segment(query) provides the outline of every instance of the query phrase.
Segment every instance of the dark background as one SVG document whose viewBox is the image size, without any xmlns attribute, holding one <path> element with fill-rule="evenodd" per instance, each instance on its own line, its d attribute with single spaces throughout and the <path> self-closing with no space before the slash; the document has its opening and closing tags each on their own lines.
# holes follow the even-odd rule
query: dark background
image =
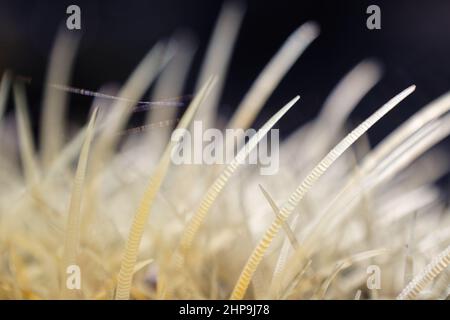
<svg viewBox="0 0 450 320">
<path fill-rule="evenodd" d="M 383 79 L 362 101 L 350 118 L 355 122 L 363 120 L 390 98 L 411 84 L 417 84 L 417 91 L 370 132 L 371 141 L 375 143 L 422 106 L 450 89 L 450 1 L 338 1 L 310 0 L 277 1 L 245 0 L 247 10 L 232 59 L 221 105 L 222 113 L 230 115 L 255 78 L 290 33 L 305 21 L 316 20 L 321 27 L 321 34 L 306 51 L 277 88 L 258 119 L 256 127 L 278 108 L 298 93 L 302 96 L 301 104 L 279 123 L 283 133 L 287 133 L 317 113 L 329 92 L 343 75 L 364 58 L 373 57 L 383 63 L 385 72 Z M 43 0 L 11 1 L 0 0 L 0 71 L 9 68 L 19 74 L 30 76 L 38 82 L 44 79 L 47 60 L 58 26 L 66 20 L 66 7 L 71 4 L 80 5 L 82 13 L 82 42 L 77 56 L 72 82 L 73 86 L 96 90 L 104 83 L 114 81 L 123 82 L 152 45 L 159 39 L 170 37 L 176 30 L 189 29 L 196 36 L 199 46 L 186 88 L 186 94 L 192 92 L 209 37 L 223 1 L 200 0 L 128 1 L 121 0 L 103 1 L 47 1 Z M 71 96 L 70 117 L 77 121 L 84 121 L 90 106 L 90 98 Z M 381 6 L 382 30 L 367 30 L 366 25 L 366 9 L 371 3 Z M 28 92 L 33 118 L 38 120 L 41 90 L 30 88 Z"/>
</svg>

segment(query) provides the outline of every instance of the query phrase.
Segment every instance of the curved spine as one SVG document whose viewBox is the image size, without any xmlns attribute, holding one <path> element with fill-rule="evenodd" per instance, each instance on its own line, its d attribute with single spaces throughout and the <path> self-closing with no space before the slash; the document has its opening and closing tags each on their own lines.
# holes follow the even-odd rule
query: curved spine
<svg viewBox="0 0 450 320">
<path fill-rule="evenodd" d="M 133 272 L 137 259 L 139 249 L 145 225 L 147 222 L 154 199 L 163 181 L 168 169 L 170 162 L 170 158 L 172 150 L 178 141 L 171 141 L 166 148 L 165 152 L 159 162 L 154 173 L 151 177 L 147 188 L 142 198 L 134 217 L 127 241 L 125 251 L 121 263 L 115 297 L 116 300 L 125 300 L 129 299 L 132 282 Z M 184 129 L 188 127 L 196 112 L 199 106 L 210 90 L 214 80 L 211 77 L 199 93 L 192 102 L 179 123 L 177 129 Z"/>
<path fill-rule="evenodd" d="M 402 292 L 398 295 L 397 300 L 408 300 L 416 298 L 425 287 L 428 284 L 442 272 L 446 268 L 450 265 L 450 245 L 446 249 L 439 254 L 404 288 Z"/>
<path fill-rule="evenodd" d="M 230 298 L 234 300 L 243 298 L 250 283 L 252 277 L 270 245 L 284 223 L 289 217 L 315 183 L 338 158 L 347 149 L 361 136 L 371 127 L 400 102 L 415 90 L 415 86 L 410 86 L 393 98 L 362 123 L 350 133 L 325 156 L 303 181 L 291 195 L 286 203 L 281 209 L 279 214 L 272 223 L 250 256 L 234 288 Z"/>
<path fill-rule="evenodd" d="M 239 166 L 267 133 L 291 107 L 301 98 L 298 96 L 293 99 L 268 120 L 258 132 L 258 133 L 251 137 L 247 144 L 242 147 L 234 159 L 226 167 L 213 183 L 203 198 L 197 210 L 189 222 L 182 236 L 180 243 L 180 251 L 175 256 L 177 265 L 180 266 L 184 260 L 184 257 L 190 248 L 194 238 L 205 219 L 211 207 L 220 193 L 227 183 L 229 179 Z"/>
</svg>

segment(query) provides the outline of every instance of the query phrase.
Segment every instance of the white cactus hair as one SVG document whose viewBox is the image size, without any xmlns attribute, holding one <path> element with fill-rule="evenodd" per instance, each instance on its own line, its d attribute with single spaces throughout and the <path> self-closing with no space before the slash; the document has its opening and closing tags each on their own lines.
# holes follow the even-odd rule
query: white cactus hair
<svg viewBox="0 0 450 320">
<path fill-rule="evenodd" d="M 445 197 L 435 183 L 450 170 L 447 151 L 438 144 L 450 134 L 450 92 L 430 102 L 372 149 L 367 141 L 367 134 L 395 108 L 405 108 L 416 87 L 394 88 L 386 103 L 347 134 L 348 117 L 359 102 L 380 80 L 382 71 L 379 63 L 371 59 L 363 61 L 352 69 L 333 90 L 316 119 L 300 127 L 283 141 L 280 148 L 280 168 L 276 175 L 264 176 L 243 161 L 273 127 L 283 125 L 283 118 L 291 108 L 302 108 L 302 101 L 296 93 L 277 104 L 281 107 L 240 150 L 232 162 L 224 165 L 172 165 L 170 155 L 177 142 L 170 140 L 171 126 L 139 134 L 118 135 L 125 127 L 132 113 L 133 101 L 140 101 L 151 84 L 155 83 L 155 100 L 167 95 L 179 96 L 195 48 L 187 36 L 177 35 L 173 40 L 156 44 L 136 68 L 111 105 L 96 97 L 87 125 L 73 134 L 66 132 L 67 93 L 47 86 L 42 107 L 40 146 L 36 147 L 31 126 L 25 86 L 9 70 L 2 75 L 0 86 L 0 299 L 290 299 L 448 299 L 450 255 L 450 214 Z M 201 119 L 208 128 L 219 126 L 218 107 L 233 49 L 243 17 L 244 7 L 229 2 L 223 8 L 212 37 L 192 100 L 176 127 L 189 130 L 192 120 Z M 310 20 L 294 31 L 264 68 L 227 122 L 226 128 L 248 130 L 282 79 L 312 42 L 320 38 L 318 25 Z M 59 32 L 51 56 L 47 82 L 68 87 L 79 40 Z M 82 270 L 82 288 L 75 291 L 65 287 L 66 267 L 75 264 Z M 379 288 L 367 287 L 367 267 L 377 265 L 381 284 Z M 173 111 L 154 109 L 147 115 L 147 121 L 176 116 Z M 14 110 L 7 114 L 8 100 L 14 104 Z"/>
</svg>

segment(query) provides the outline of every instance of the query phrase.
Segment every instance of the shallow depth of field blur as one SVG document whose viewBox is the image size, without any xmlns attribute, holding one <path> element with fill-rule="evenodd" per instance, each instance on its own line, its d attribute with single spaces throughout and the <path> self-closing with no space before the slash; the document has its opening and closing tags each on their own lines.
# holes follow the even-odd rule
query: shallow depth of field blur
<svg viewBox="0 0 450 320">
<path fill-rule="evenodd" d="M 449 299 L 450 287 L 449 137 L 450 131 L 450 4 L 442 1 L 347 2 L 320 1 L 224 1 L 82 1 L 76 4 L 81 8 L 81 30 L 66 30 L 66 1 L 0 1 L 0 299 Z M 280 130 L 279 169 L 275 175 L 261 175 L 260 166 L 238 163 L 257 147 L 259 136 L 241 140 L 236 161 L 229 164 L 174 164 L 170 155 L 176 144 L 170 136 L 175 127 L 189 129 L 196 120 L 208 128 Z M 381 8 L 381 30 L 368 30 L 366 8 L 373 3 Z"/>
</svg>

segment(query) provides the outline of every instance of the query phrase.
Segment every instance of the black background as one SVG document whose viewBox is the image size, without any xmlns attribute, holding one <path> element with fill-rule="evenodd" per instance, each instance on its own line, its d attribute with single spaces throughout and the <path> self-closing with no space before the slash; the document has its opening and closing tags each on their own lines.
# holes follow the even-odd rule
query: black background
<svg viewBox="0 0 450 320">
<path fill-rule="evenodd" d="M 9 309 L 16 314 L 25 316 L 39 314 L 44 314 L 51 319 L 56 318 L 62 313 L 69 311 L 73 317 L 86 317 L 86 314 L 102 317 L 112 315 L 117 318 L 128 318 L 131 311 L 137 314 L 147 314 L 150 309 L 152 313 L 171 319 L 266 319 L 286 319 L 298 314 L 313 314 L 320 317 L 344 317 L 350 319 L 360 319 L 366 317 L 369 311 L 374 318 L 383 319 L 390 315 L 397 316 L 412 317 L 413 315 L 426 317 L 431 309 L 444 313 L 448 307 L 448 301 L 426 300 L 404 301 L 360 300 L 335 300 L 331 301 L 317 300 L 279 300 L 243 301 L 180 300 L 176 301 L 156 300 L 139 301 L 135 300 L 121 301 L 62 301 L 39 301 L 33 300 L 23 301 L 7 301 L 1 300 L 0 305 L 3 311 Z M 194 315 L 188 316 L 179 316 L 180 307 L 185 307 L 187 303 L 191 306 L 207 306 L 223 310 L 225 305 L 245 305 L 266 304 L 270 306 L 270 314 L 252 317 L 247 315 L 229 315 L 215 314 L 209 318 Z"/>
<path fill-rule="evenodd" d="M 229 116 L 261 70 L 281 45 L 289 34 L 305 21 L 316 20 L 321 28 L 321 34 L 306 51 L 277 88 L 258 118 L 256 128 L 278 108 L 298 93 L 302 96 L 301 102 L 290 115 L 280 122 L 281 133 L 287 133 L 317 114 L 328 93 L 343 75 L 364 58 L 375 57 L 384 65 L 384 76 L 380 83 L 364 98 L 351 117 L 354 123 L 363 120 L 390 98 L 411 84 L 417 84 L 416 92 L 371 130 L 370 139 L 375 143 L 424 105 L 450 89 L 450 1 L 355 1 L 309 0 L 279 1 L 248 0 L 243 2 L 246 6 L 246 13 L 233 56 L 221 104 L 222 114 Z M 72 85 L 93 90 L 108 82 L 115 81 L 122 83 L 145 54 L 158 39 L 170 37 L 177 30 L 188 29 L 196 36 L 199 46 L 185 91 L 191 93 L 215 21 L 222 5 L 222 1 L 201 0 L 127 1 L 122 0 L 100 1 L 48 1 L 43 0 L 11 1 L 0 0 L 0 72 L 7 68 L 40 81 L 44 79 L 48 56 L 59 25 L 65 22 L 67 5 L 78 4 L 82 12 L 82 39 L 73 74 Z M 73 120 L 84 121 L 90 106 L 90 98 L 72 96 L 70 114 Z M 382 30 L 367 30 L 366 25 L 366 9 L 371 3 L 381 6 Z M 29 97 L 33 119 L 38 119 L 42 91 L 30 88 Z"/>
</svg>

